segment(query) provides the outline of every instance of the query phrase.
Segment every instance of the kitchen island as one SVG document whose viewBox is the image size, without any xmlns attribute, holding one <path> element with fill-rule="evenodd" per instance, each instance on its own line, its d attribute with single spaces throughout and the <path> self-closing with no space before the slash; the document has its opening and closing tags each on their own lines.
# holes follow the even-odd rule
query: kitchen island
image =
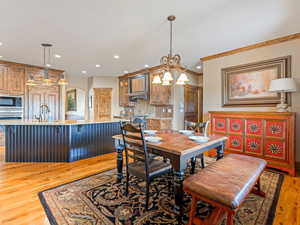
<svg viewBox="0 0 300 225">
<path fill-rule="evenodd" d="M 69 162 L 101 155 L 115 151 L 112 136 L 121 133 L 120 128 L 119 120 L 101 121 L 64 121 L 42 122 L 23 120 L 19 121 L 0 121 L 0 125 L 4 126 L 5 138 L 5 162 Z"/>
</svg>

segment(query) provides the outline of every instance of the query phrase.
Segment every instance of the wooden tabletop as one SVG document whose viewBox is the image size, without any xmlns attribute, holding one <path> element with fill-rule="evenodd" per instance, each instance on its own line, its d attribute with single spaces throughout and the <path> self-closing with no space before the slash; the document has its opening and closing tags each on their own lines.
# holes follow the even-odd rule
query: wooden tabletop
<svg viewBox="0 0 300 225">
<path fill-rule="evenodd" d="M 224 136 L 217 135 L 207 136 L 209 137 L 209 141 L 204 143 L 198 143 L 189 139 L 188 136 L 179 133 L 175 131 L 161 131 L 157 133 L 157 136 L 162 138 L 162 141 L 159 143 L 155 143 L 147 142 L 147 146 L 154 149 L 157 149 L 169 152 L 175 154 L 179 155 L 183 155 L 191 152 L 214 144 L 221 141 L 226 141 L 228 137 Z M 122 135 L 116 135 L 112 137 L 115 139 L 122 139 Z"/>
</svg>

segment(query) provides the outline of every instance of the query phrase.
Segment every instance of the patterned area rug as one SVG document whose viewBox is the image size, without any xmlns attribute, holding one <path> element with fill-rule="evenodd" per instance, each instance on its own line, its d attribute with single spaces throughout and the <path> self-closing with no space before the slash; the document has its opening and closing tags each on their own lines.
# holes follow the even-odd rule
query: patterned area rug
<svg viewBox="0 0 300 225">
<path fill-rule="evenodd" d="M 151 185 L 149 211 L 144 211 L 145 196 L 144 191 L 145 183 L 131 176 L 131 183 L 128 197 L 124 195 L 125 183 L 116 183 L 116 170 L 110 170 L 59 186 L 39 193 L 40 200 L 43 205 L 51 224 L 56 225 L 101 225 L 111 225 L 115 224 L 119 225 L 123 224 L 128 225 L 132 224 L 137 225 L 152 225 L 156 224 L 167 225 L 177 224 L 176 219 L 177 212 L 174 206 L 174 197 L 169 191 L 167 183 L 168 177 L 157 178 Z M 234 225 L 271 225 L 273 220 L 283 178 L 283 175 L 269 171 L 265 171 L 262 176 L 262 189 L 268 195 L 264 198 L 250 194 L 236 215 Z M 197 214 L 202 217 L 208 216 L 211 211 L 212 207 L 201 201 L 198 205 L 198 210 Z M 190 197 L 186 195 L 184 199 L 185 211 L 184 222 L 187 223 L 190 200 Z M 213 162 L 211 158 L 206 158 L 206 163 L 209 164 Z M 187 170 L 186 176 L 189 175 Z"/>
</svg>

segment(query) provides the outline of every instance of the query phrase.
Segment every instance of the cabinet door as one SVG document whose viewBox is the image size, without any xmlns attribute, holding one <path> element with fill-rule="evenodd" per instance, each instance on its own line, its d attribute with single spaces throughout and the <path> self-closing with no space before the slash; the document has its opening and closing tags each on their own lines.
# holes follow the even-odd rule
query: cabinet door
<svg viewBox="0 0 300 225">
<path fill-rule="evenodd" d="M 171 86 L 166 86 L 159 84 L 152 84 L 152 82 L 154 78 L 157 74 L 151 74 L 150 77 L 150 104 L 155 105 L 168 105 L 170 104 L 171 92 Z"/>
<path fill-rule="evenodd" d="M 47 87 L 47 89 L 44 87 L 30 87 L 28 90 L 28 119 L 33 119 L 40 114 L 40 108 L 41 104 L 47 104 L 50 110 L 49 117 L 50 120 L 58 120 L 59 118 L 60 107 L 59 94 L 59 89 L 56 85 L 51 87 Z"/>
<path fill-rule="evenodd" d="M 50 111 L 49 116 L 49 120 L 58 120 L 59 118 L 59 96 L 57 91 L 57 93 L 53 92 L 49 92 L 51 93 L 45 93 L 44 96 L 44 101 L 48 106 Z"/>
<path fill-rule="evenodd" d="M 13 66 L 9 66 L 8 69 L 8 87 L 10 94 L 21 95 L 25 94 L 24 93 L 25 79 L 25 68 L 23 67 Z"/>
<path fill-rule="evenodd" d="M 40 106 L 44 101 L 44 93 L 39 91 L 35 89 L 31 89 L 29 90 L 28 99 L 28 119 L 35 119 L 35 116 L 39 116 L 40 112 Z"/>
<path fill-rule="evenodd" d="M 119 82 L 119 105 L 122 106 L 128 106 L 129 102 L 128 89 L 128 79 L 120 79 Z"/>
<path fill-rule="evenodd" d="M 7 72 L 7 66 L 3 65 L 0 65 L 0 89 L 1 93 L 6 94 L 8 91 L 8 81 L 7 77 L 8 79 Z"/>
</svg>

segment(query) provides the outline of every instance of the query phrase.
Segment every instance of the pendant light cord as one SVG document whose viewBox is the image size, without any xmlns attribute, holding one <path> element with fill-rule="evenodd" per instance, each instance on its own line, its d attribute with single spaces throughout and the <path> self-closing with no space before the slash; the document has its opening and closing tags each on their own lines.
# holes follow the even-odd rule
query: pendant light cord
<svg viewBox="0 0 300 225">
<path fill-rule="evenodd" d="M 173 34 L 172 27 L 172 21 L 170 21 L 170 57 L 172 57 L 172 43 L 173 39 L 172 34 Z"/>
</svg>

